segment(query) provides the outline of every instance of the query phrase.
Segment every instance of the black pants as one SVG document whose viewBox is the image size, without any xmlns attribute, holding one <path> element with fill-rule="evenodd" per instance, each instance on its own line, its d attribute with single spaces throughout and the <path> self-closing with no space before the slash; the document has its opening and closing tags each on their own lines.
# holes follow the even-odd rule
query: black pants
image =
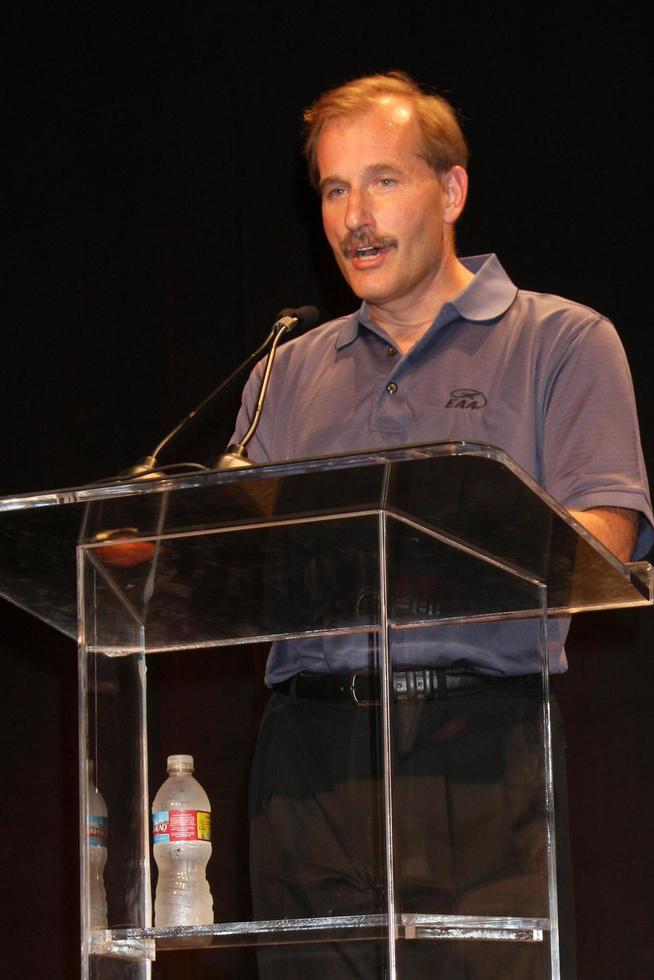
<svg viewBox="0 0 654 980">
<path fill-rule="evenodd" d="M 542 789 L 540 696 L 512 685 L 499 684 L 468 696 L 394 706 L 394 727 L 397 894 L 399 911 L 449 914 L 545 917 L 548 913 Z M 293 918 L 386 912 L 379 710 L 350 704 L 301 701 L 273 694 L 263 719 L 253 770 L 251 790 L 251 872 L 255 918 Z M 447 980 L 543 980 L 550 975 L 547 944 L 414 940 L 398 944 L 398 973 L 401 978 L 438 977 Z M 381 941 L 272 948 L 261 953 L 261 978 L 353 980 L 384 977 L 385 946 Z M 570 961 L 561 974 L 568 980 L 575 975 Z M 553 727 L 558 747 L 560 726 L 555 719 Z M 564 889 L 570 874 L 560 872 Z M 566 854 L 566 844 L 559 839 L 559 852 Z"/>
</svg>

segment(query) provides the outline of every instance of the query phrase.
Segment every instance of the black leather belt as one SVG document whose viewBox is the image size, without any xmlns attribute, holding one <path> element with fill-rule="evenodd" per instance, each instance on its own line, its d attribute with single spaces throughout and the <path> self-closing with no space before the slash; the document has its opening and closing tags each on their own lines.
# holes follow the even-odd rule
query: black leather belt
<svg viewBox="0 0 654 980">
<path fill-rule="evenodd" d="M 500 685 L 533 693 L 540 690 L 540 675 L 492 676 L 478 673 L 471 669 L 451 668 L 429 668 L 419 667 L 392 671 L 392 683 L 394 700 L 408 702 L 443 699 L 455 696 L 470 695 L 494 686 Z M 303 700 L 320 700 L 336 702 L 349 702 L 362 706 L 376 705 L 380 703 L 380 673 L 373 670 L 360 670 L 345 674 L 301 672 L 283 681 L 272 685 L 272 690 L 283 695 Z"/>
</svg>

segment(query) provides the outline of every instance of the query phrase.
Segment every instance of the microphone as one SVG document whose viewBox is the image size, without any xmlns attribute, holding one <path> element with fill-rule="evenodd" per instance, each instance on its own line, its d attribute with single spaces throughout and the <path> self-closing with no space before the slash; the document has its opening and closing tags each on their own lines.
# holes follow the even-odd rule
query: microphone
<svg viewBox="0 0 654 980">
<path fill-rule="evenodd" d="M 285 308 L 279 313 L 273 328 L 275 336 L 270 348 L 264 370 L 253 418 L 248 430 L 239 443 L 232 444 L 227 449 L 218 459 L 214 468 L 218 470 L 224 470 L 250 467 L 254 464 L 248 459 L 246 446 L 256 431 L 260 420 L 276 353 L 278 345 L 284 335 L 299 326 L 308 330 L 319 323 L 320 315 L 317 309 L 312 306 L 304 306 L 295 309 L 291 308 Z"/>
<path fill-rule="evenodd" d="M 229 385 L 240 376 L 270 347 L 258 398 L 254 419 L 248 431 L 240 443 L 229 446 L 227 452 L 220 456 L 214 468 L 220 470 L 249 467 L 253 465 L 247 458 L 246 445 L 256 430 L 261 413 L 276 351 L 283 337 L 296 328 L 309 329 L 318 323 L 320 316 L 318 310 L 311 305 L 297 308 L 285 308 L 280 311 L 270 332 L 261 345 L 251 354 L 193 410 L 161 440 L 149 456 L 143 457 L 136 465 L 122 471 L 114 481 L 102 481 L 98 485 L 127 480 L 156 480 L 164 477 L 167 466 L 157 469 L 158 456 L 193 419 L 208 408 Z M 138 539 L 138 528 L 119 528 L 97 532 L 94 540 L 101 543 L 97 551 L 107 566 L 132 567 L 153 559 L 156 549 L 154 543 Z M 184 465 L 206 471 L 207 467 L 196 464 L 171 464 L 172 468 Z M 112 539 L 117 537 L 126 539 L 112 544 Z"/>
<path fill-rule="evenodd" d="M 188 425 L 199 415 L 205 411 L 230 384 L 245 373 L 260 357 L 270 347 L 269 357 L 266 366 L 269 375 L 276 349 L 284 336 L 296 328 L 309 329 L 318 323 L 321 315 L 314 306 L 304 306 L 296 308 L 283 308 L 277 316 L 272 328 L 262 344 L 251 354 L 223 381 L 173 428 L 158 444 L 149 455 L 142 458 L 134 465 L 120 472 L 118 476 L 118 480 L 161 479 L 165 474 L 156 468 L 159 456 Z M 240 445 L 244 447 L 253 433 L 254 429 Z M 192 468 L 205 471 L 206 467 L 192 464 Z M 248 460 L 241 465 L 251 465 Z M 184 464 L 169 464 L 173 466 L 180 466 Z M 229 447 L 227 453 L 231 451 L 233 447 Z M 227 465 L 219 468 L 230 468 Z"/>
<path fill-rule="evenodd" d="M 295 309 L 291 308 L 285 308 L 280 311 L 273 327 L 274 330 L 283 330 L 289 332 L 298 326 L 303 329 L 309 330 L 318 324 L 320 315 L 315 306 L 303 306 Z"/>
</svg>

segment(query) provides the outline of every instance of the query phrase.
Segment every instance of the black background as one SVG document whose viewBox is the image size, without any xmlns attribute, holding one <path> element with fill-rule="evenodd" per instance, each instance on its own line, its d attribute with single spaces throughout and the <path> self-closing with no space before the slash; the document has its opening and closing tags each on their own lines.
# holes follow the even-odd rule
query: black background
<svg viewBox="0 0 654 980">
<path fill-rule="evenodd" d="M 48 11 L 5 8 L 8 78 L 4 131 L 5 207 L 9 259 L 5 262 L 0 494 L 73 485 L 117 472 L 143 455 L 261 340 L 280 307 L 313 302 L 325 319 L 355 307 L 322 241 L 318 205 L 304 175 L 299 134 L 302 109 L 326 88 L 366 72 L 400 68 L 446 95 L 460 111 L 471 150 L 469 203 L 457 235 L 461 254 L 495 251 L 518 285 L 566 295 L 599 309 L 615 321 L 632 365 L 648 469 L 654 459 L 649 263 L 651 183 L 649 43 L 645 23 L 625 4 L 537 13 L 486 6 L 480 10 L 408 1 L 392 9 L 364 2 L 303 7 L 187 3 L 150 13 L 136 5 L 51 5 Z M 654 968 L 648 910 L 651 904 L 652 613 L 645 611 L 579 616 L 569 645 L 570 673 L 556 683 L 568 734 L 580 978 L 645 978 Z M 68 978 L 78 976 L 76 713 L 75 646 L 5 603 L 0 610 L 5 774 L 2 804 L 5 976 Z M 260 654 L 238 668 L 232 711 L 256 715 L 261 705 Z M 230 433 L 236 404 L 225 399 L 198 440 L 207 453 L 218 452 Z M 205 960 L 180 957 L 175 975 L 193 976 Z"/>
</svg>

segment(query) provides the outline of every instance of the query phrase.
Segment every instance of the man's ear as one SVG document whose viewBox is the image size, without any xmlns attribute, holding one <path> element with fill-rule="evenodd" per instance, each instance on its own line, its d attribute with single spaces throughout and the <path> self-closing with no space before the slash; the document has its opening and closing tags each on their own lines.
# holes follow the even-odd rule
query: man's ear
<svg viewBox="0 0 654 980">
<path fill-rule="evenodd" d="M 443 187 L 446 197 L 444 213 L 444 219 L 447 224 L 455 224 L 463 210 L 466 202 L 468 190 L 468 176 L 466 170 L 457 164 L 447 172 L 443 179 Z"/>
</svg>

